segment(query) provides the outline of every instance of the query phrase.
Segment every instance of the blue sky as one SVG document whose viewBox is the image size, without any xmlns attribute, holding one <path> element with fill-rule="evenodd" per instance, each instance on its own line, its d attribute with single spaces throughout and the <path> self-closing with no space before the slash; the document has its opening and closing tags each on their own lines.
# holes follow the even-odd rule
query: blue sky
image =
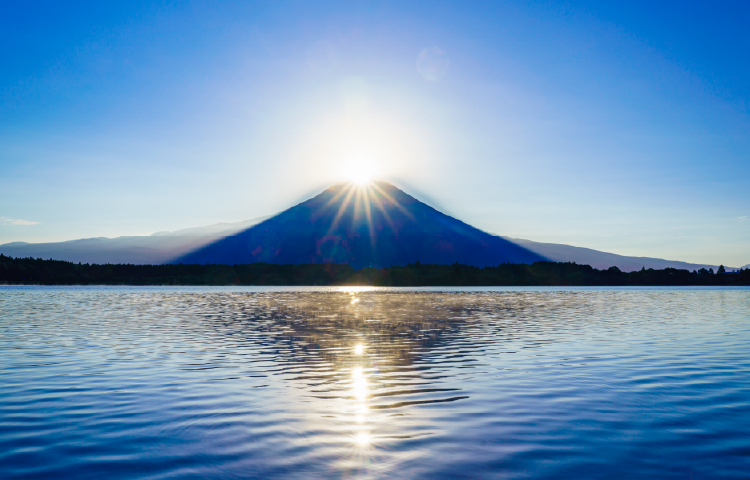
<svg viewBox="0 0 750 480">
<path fill-rule="evenodd" d="M 513 237 L 583 246 L 616 253 L 736 266 L 750 264 L 750 40 L 746 34 L 750 13 L 748 3 L 615 2 L 162 2 L 122 2 L 5 2 L 0 22 L 0 241 L 54 241 L 97 236 L 141 235 L 225 221 L 238 221 L 281 211 L 343 178 L 349 167 L 365 162 L 379 175 L 436 207 L 484 230 Z"/>
</svg>

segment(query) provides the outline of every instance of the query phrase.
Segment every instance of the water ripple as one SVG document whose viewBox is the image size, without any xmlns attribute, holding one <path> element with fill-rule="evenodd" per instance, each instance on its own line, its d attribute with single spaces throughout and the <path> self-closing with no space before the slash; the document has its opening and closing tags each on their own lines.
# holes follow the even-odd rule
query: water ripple
<svg viewBox="0 0 750 480">
<path fill-rule="evenodd" d="M 300 478 L 358 477 L 500 478 L 748 478 L 750 455 L 750 290 L 739 288 L 508 289 L 248 288 L 60 288 L 14 287 L 0 289 L 0 477 L 5 478 Z"/>
</svg>

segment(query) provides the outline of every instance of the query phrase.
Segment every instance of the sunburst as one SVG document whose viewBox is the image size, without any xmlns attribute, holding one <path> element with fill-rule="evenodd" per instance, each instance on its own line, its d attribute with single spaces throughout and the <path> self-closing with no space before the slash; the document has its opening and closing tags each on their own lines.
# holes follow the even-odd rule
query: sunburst
<svg viewBox="0 0 750 480">
<path fill-rule="evenodd" d="M 396 227 L 386 207 L 390 205 L 394 207 L 409 218 L 413 220 L 413 215 L 381 186 L 375 179 L 363 173 L 360 177 L 350 176 L 351 180 L 340 188 L 326 204 L 313 214 L 314 218 L 323 215 L 324 211 L 332 207 L 336 208 L 336 212 L 325 236 L 332 235 L 336 230 L 342 218 L 347 211 L 351 211 L 353 215 L 352 221 L 356 221 L 364 216 L 368 226 L 371 245 L 374 249 L 377 240 L 373 223 L 373 211 L 379 211 L 383 219 L 392 229 Z M 334 207 L 336 203 L 340 204 Z"/>
</svg>

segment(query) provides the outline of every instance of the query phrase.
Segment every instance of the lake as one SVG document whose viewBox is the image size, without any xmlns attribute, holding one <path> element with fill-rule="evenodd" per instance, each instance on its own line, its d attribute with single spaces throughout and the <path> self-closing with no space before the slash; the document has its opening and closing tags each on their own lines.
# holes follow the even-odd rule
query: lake
<svg viewBox="0 0 750 480">
<path fill-rule="evenodd" d="M 455 288 L 451 289 L 222 287 L 0 287 L 0 477 L 5 479 L 124 478 L 576 478 L 750 478 L 750 290 L 746 288 Z"/>
</svg>

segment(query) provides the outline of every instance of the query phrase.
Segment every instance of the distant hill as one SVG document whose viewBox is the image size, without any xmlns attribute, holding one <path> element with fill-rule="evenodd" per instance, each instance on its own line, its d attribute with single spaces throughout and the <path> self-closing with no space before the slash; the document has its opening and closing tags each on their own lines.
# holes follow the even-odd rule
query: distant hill
<svg viewBox="0 0 750 480">
<path fill-rule="evenodd" d="M 245 239 L 228 240 L 241 250 L 247 246 L 241 243 L 251 239 L 246 232 L 253 227 L 268 221 L 273 221 L 271 226 L 278 233 L 281 224 L 293 218 L 286 214 L 279 222 L 274 219 L 292 210 L 296 216 L 304 208 L 312 207 L 319 208 L 313 200 L 323 198 L 333 200 L 341 211 L 341 216 L 337 221 L 339 228 L 337 235 L 316 238 L 314 252 L 308 251 L 305 258 L 320 258 L 348 262 L 357 251 L 351 247 L 356 244 L 362 249 L 361 242 L 350 240 L 341 228 L 361 229 L 354 236 L 370 239 L 369 230 L 364 230 L 363 217 L 351 210 L 358 203 L 360 210 L 364 204 L 353 195 L 350 200 L 355 199 L 348 210 L 340 208 L 345 195 L 334 199 L 330 189 L 318 196 L 280 214 L 232 223 L 222 223 L 168 232 L 158 232 L 150 236 L 104 237 L 38 244 L 16 242 L 0 245 L 0 253 L 14 257 L 50 258 L 75 262 L 89 263 L 158 264 L 188 260 L 198 254 L 206 254 L 205 246 L 215 251 L 217 244 L 228 238 L 240 237 Z M 712 268 L 717 271 L 718 265 L 697 264 L 646 257 L 631 257 L 568 245 L 537 242 L 488 234 L 441 213 L 422 203 L 393 186 L 384 182 L 375 185 L 387 192 L 397 192 L 384 197 L 376 192 L 381 203 L 388 205 L 387 210 L 408 223 L 408 216 L 402 217 L 403 211 L 389 200 L 388 196 L 414 208 L 419 214 L 412 217 L 421 221 L 428 219 L 431 226 L 423 225 L 425 234 L 436 251 L 419 253 L 415 259 L 425 264 L 442 250 L 442 260 L 452 264 L 449 249 L 458 247 L 473 250 L 474 241 L 513 252 L 522 252 L 528 262 L 533 258 L 590 265 L 601 270 L 614 265 L 625 272 L 649 268 L 659 269 L 672 268 L 695 270 Z M 309 225 L 311 218 L 303 219 L 301 223 L 287 223 L 285 228 L 299 237 L 299 232 L 304 231 L 310 234 L 306 241 L 321 233 L 320 223 L 316 232 Z M 388 234 L 389 228 L 382 229 L 384 217 L 374 224 L 377 235 Z M 450 243 L 449 238 L 460 237 L 467 232 L 466 242 Z M 490 256 L 487 261 L 511 261 L 503 255 Z M 437 232 L 446 225 L 452 232 L 447 237 Z M 339 192 L 347 186 L 341 184 L 331 188 Z M 262 255 L 243 257 L 247 259 L 268 256 L 268 250 Z M 480 247 L 475 258 L 479 258 L 486 247 Z M 410 251 L 414 253 L 415 242 L 410 240 Z M 388 254 L 382 261 L 398 257 Z M 371 210 L 382 211 L 370 202 Z M 332 221 L 329 215 L 326 219 L 320 218 L 319 222 Z M 330 205 L 326 208 L 330 214 L 333 210 Z M 351 221 L 357 215 L 359 223 Z M 407 228 L 404 232 L 420 230 Z M 278 258 L 287 258 L 286 252 Z M 321 250 L 318 256 L 318 240 Z M 727 266 L 727 271 L 736 270 Z M 295 229 L 301 224 L 302 230 Z M 471 263 L 455 259 L 461 263 Z"/>
<path fill-rule="evenodd" d="M 201 227 L 189 228 L 173 231 L 162 231 L 154 233 L 150 236 L 170 236 L 174 237 L 179 236 L 221 237 L 228 236 L 258 224 L 265 220 L 273 217 L 275 215 L 269 215 L 249 220 L 231 223 L 219 223 Z"/>
<path fill-rule="evenodd" d="M 220 223 L 208 226 L 184 229 L 172 232 L 166 231 L 158 232 L 150 236 L 127 236 L 112 238 L 101 237 L 50 243 L 33 243 L 17 242 L 0 245 L 0 253 L 10 256 L 24 258 L 28 257 L 61 260 L 86 263 L 137 264 L 163 264 L 213 242 L 218 239 L 257 224 L 271 216 L 266 216 L 234 223 Z"/>
<path fill-rule="evenodd" d="M 671 268 L 691 270 L 707 269 L 712 268 L 716 270 L 717 266 L 705 264 L 693 264 L 685 262 L 646 257 L 632 257 L 603 252 L 587 248 L 571 246 L 563 244 L 543 243 L 527 240 L 504 237 L 510 241 L 526 248 L 531 251 L 556 262 L 571 262 L 588 265 L 598 269 L 605 269 L 615 265 L 621 270 L 626 272 L 648 268 L 658 269 Z M 727 267 L 728 272 L 736 269 Z"/>
<path fill-rule="evenodd" d="M 478 266 L 497 265 L 501 263 L 532 263 L 545 258 L 503 238 L 489 234 L 442 213 L 386 182 L 376 181 L 360 187 L 348 182 L 336 184 L 320 194 L 250 228 L 206 246 L 174 260 L 173 262 L 225 264 L 263 262 L 283 264 L 322 263 L 347 263 L 357 269 L 368 266 L 383 267 L 413 263 L 446 264 L 457 263 Z"/>
<path fill-rule="evenodd" d="M 61 260 L 86 263 L 110 264 L 160 264 L 168 262 L 179 256 L 195 250 L 217 240 L 216 236 L 205 237 L 195 236 L 123 236 L 125 237 L 109 238 L 101 237 L 50 243 L 29 243 L 17 242 L 0 245 L 0 253 L 13 257 L 22 258 L 28 257 Z"/>
</svg>

